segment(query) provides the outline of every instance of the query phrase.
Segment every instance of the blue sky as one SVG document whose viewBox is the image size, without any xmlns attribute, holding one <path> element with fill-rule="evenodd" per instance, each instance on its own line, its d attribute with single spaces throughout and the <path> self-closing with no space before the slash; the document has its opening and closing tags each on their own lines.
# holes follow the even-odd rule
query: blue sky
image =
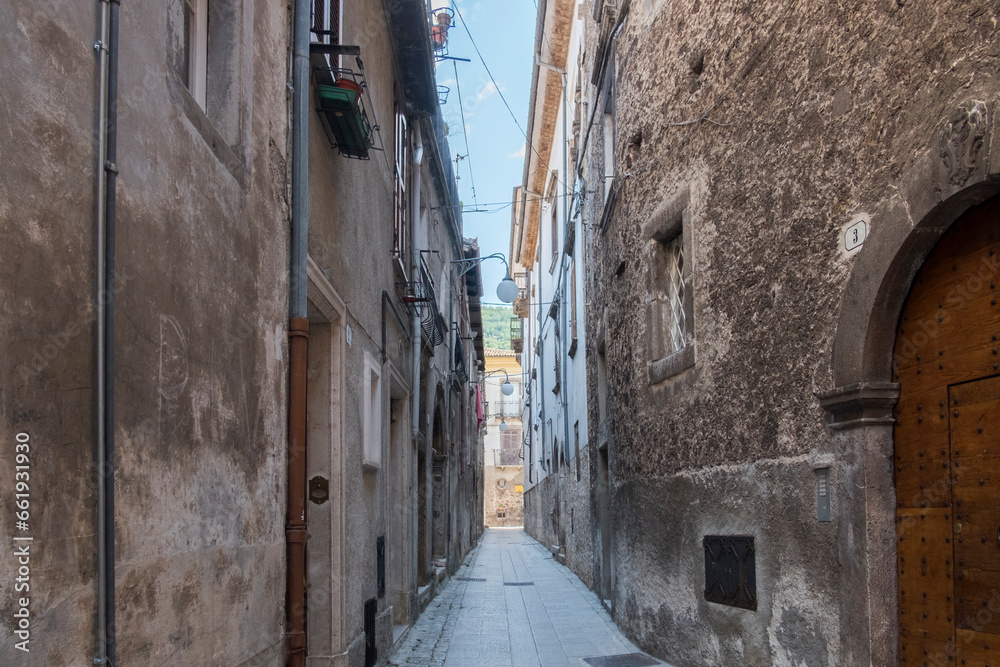
<svg viewBox="0 0 1000 667">
<path fill-rule="evenodd" d="M 442 109 L 448 127 L 453 164 L 456 153 L 467 154 L 461 116 L 464 107 L 470 158 L 460 160 L 456 166 L 459 193 L 465 207 L 464 220 L 466 238 L 478 237 L 482 256 L 497 252 L 508 253 L 511 209 L 507 204 L 511 199 L 512 189 L 522 181 L 525 139 L 501 99 L 501 92 L 522 128 L 526 130 L 534 41 L 536 8 L 533 0 L 457 0 L 458 9 L 496 82 L 494 86 L 458 16 L 449 34 L 449 56 L 472 59 L 470 63 L 443 61 L 437 65 L 437 83 L 451 88 L 448 100 Z M 490 260 L 482 264 L 486 304 L 497 303 L 496 286 L 503 277 L 503 262 Z M 491 213 L 473 213 L 475 200 Z M 463 107 L 458 105 L 460 87 Z"/>
</svg>

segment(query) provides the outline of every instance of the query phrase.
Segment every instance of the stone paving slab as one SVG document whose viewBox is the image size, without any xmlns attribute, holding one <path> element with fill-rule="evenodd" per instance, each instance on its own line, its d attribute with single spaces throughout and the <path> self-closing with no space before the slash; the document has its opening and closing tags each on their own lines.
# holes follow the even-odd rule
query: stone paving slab
<svg viewBox="0 0 1000 667">
<path fill-rule="evenodd" d="M 593 665 L 668 665 L 644 655 L 621 633 L 595 595 L 567 568 L 556 561 L 548 550 L 518 529 L 487 529 L 479 545 L 472 550 L 457 573 L 444 584 L 389 660 L 389 665 L 415 667 L 589 667 Z M 591 659 L 605 657 L 605 663 Z"/>
</svg>

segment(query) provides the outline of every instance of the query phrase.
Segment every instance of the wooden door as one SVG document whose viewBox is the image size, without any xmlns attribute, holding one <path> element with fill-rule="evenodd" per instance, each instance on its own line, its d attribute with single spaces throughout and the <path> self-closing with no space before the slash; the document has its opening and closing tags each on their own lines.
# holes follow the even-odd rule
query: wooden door
<svg viewBox="0 0 1000 667">
<path fill-rule="evenodd" d="M 894 467 L 897 502 L 898 594 L 900 664 L 932 666 L 956 665 L 1000 667 L 1000 354 L 1000 311 L 996 283 L 1000 276 L 1000 208 L 995 199 L 965 214 L 942 239 L 919 272 L 905 306 L 897 334 L 894 361 L 894 378 L 900 385 L 900 398 L 896 413 Z"/>
</svg>

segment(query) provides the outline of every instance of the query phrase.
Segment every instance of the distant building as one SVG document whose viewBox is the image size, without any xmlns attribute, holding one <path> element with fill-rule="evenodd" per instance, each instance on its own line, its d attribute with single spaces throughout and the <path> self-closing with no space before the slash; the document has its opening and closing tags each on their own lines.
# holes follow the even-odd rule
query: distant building
<svg viewBox="0 0 1000 667">
<path fill-rule="evenodd" d="M 484 494 L 484 513 L 485 525 L 489 527 L 523 526 L 523 469 L 525 445 L 524 441 L 525 435 L 522 424 L 522 391 L 523 381 L 520 366 L 513 351 L 487 348 L 484 370 L 485 376 L 481 384 L 484 389 Z M 503 395 L 502 386 L 509 381 L 511 385 L 511 395 Z"/>
</svg>

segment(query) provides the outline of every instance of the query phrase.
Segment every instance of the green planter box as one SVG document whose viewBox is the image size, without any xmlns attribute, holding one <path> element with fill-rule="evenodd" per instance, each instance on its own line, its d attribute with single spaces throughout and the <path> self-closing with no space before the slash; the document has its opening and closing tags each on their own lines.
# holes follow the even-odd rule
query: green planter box
<svg viewBox="0 0 1000 667">
<path fill-rule="evenodd" d="M 373 145 L 371 127 L 360 106 L 357 91 L 339 86 L 317 85 L 317 94 L 321 112 L 327 121 L 335 142 L 343 153 L 358 157 L 366 157 Z"/>
</svg>

